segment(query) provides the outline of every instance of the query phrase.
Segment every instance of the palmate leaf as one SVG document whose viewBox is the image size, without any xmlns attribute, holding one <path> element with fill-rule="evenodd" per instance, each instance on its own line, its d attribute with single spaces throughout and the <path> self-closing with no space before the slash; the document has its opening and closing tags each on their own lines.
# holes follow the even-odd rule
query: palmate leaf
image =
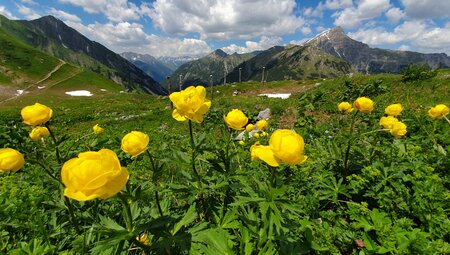
<svg viewBox="0 0 450 255">
<path fill-rule="evenodd" d="M 235 254 L 233 247 L 236 242 L 232 241 L 233 236 L 229 234 L 226 230 L 219 228 L 210 228 L 205 230 L 198 233 L 193 238 L 193 246 L 191 250 L 191 254 L 204 254 L 231 255 Z"/>
<path fill-rule="evenodd" d="M 187 225 L 193 222 L 197 217 L 196 208 L 195 210 L 195 205 L 196 204 L 192 205 L 191 206 L 183 217 L 180 221 L 176 223 L 174 227 L 170 232 L 172 235 L 172 236 L 176 235 L 176 234 L 182 227 Z"/>
</svg>

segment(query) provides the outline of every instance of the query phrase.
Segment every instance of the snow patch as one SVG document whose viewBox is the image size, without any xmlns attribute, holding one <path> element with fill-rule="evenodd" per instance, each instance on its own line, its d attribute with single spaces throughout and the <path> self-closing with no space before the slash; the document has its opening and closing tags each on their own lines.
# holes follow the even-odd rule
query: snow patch
<svg viewBox="0 0 450 255">
<path fill-rule="evenodd" d="M 90 91 L 84 90 L 77 90 L 75 91 L 69 91 L 64 93 L 71 96 L 93 96 L 93 95 Z"/>
<path fill-rule="evenodd" d="M 291 95 L 291 93 L 270 93 L 265 94 L 258 94 L 258 96 L 265 96 L 271 98 L 277 98 L 286 99 L 290 97 Z"/>
<path fill-rule="evenodd" d="M 39 89 L 43 89 L 47 86 L 40 86 L 36 87 Z"/>
<path fill-rule="evenodd" d="M 22 95 L 24 91 L 25 90 L 16 90 L 16 95 Z"/>
<path fill-rule="evenodd" d="M 100 89 L 100 91 L 104 92 L 108 91 L 105 89 Z"/>
</svg>

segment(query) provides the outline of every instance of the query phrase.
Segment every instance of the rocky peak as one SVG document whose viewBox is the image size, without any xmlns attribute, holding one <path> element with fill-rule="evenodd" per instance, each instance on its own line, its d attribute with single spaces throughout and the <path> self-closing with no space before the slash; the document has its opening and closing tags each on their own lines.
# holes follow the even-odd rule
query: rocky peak
<svg viewBox="0 0 450 255">
<path fill-rule="evenodd" d="M 224 58 L 228 56 L 228 54 L 222 50 L 220 49 L 218 49 L 208 55 L 209 57 L 218 58 Z"/>
</svg>

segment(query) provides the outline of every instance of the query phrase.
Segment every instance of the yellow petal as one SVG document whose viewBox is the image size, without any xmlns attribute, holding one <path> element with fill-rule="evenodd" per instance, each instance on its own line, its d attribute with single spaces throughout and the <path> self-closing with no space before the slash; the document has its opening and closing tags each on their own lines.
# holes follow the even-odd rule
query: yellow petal
<svg viewBox="0 0 450 255">
<path fill-rule="evenodd" d="M 173 118 L 178 121 L 185 121 L 187 120 L 184 116 L 180 115 L 179 111 L 176 109 L 174 109 L 172 115 Z"/>
</svg>

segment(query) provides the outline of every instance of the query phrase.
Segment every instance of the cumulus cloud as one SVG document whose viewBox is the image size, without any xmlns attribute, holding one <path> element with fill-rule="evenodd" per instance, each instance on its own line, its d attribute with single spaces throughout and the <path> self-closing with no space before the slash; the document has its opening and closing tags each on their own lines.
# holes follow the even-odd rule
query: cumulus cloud
<svg viewBox="0 0 450 255">
<path fill-rule="evenodd" d="M 421 19 L 434 18 L 439 18 L 450 17 L 450 1 L 446 0 L 401 0 L 404 7 L 406 16 L 413 18 Z"/>
<path fill-rule="evenodd" d="M 408 46 L 407 50 L 415 50 L 428 53 L 435 52 L 444 52 L 448 54 L 450 53 L 450 22 L 443 27 L 434 27 L 424 21 L 418 20 L 412 20 L 410 21 L 406 21 L 402 24 L 396 27 L 392 32 L 386 31 L 386 29 L 381 27 L 370 29 L 360 29 L 353 33 L 349 33 L 349 36 L 356 40 L 359 40 L 373 46 L 394 44 L 401 43 Z M 406 49 L 405 46 L 402 47 Z"/>
<path fill-rule="evenodd" d="M 51 8 L 48 13 L 66 22 L 68 22 L 81 23 L 81 19 L 77 16 L 73 14 L 68 13 L 61 10 L 58 10 L 54 8 Z"/>
<path fill-rule="evenodd" d="M 24 15 L 25 18 L 29 20 L 37 19 L 38 18 L 42 16 L 40 15 L 32 9 L 25 6 L 24 5 L 16 4 L 18 11 L 20 14 Z"/>
<path fill-rule="evenodd" d="M 270 0 L 272 1 L 260 0 L 245 1 L 237 0 L 213 0 L 203 1 L 197 0 L 193 1 L 177 0 L 156 0 L 145 14 L 149 16 L 157 27 L 170 34 L 182 35 L 190 33 L 198 33 L 201 39 L 225 39 L 236 38 L 247 39 L 264 35 L 267 36 L 274 36 L 293 33 L 303 26 L 305 22 L 302 17 L 296 16 L 294 13 L 296 6 L 295 0 Z"/>
<path fill-rule="evenodd" d="M 352 0 L 327 0 L 325 3 L 325 7 L 332 10 L 341 9 L 354 6 Z"/>
<path fill-rule="evenodd" d="M 194 56 L 203 55 L 211 52 L 211 49 L 205 41 L 191 38 L 178 39 L 174 38 L 163 38 L 158 36 L 145 33 L 142 24 L 125 22 L 101 24 L 99 23 L 90 24 L 86 26 L 80 23 L 72 22 L 67 21 L 67 24 L 74 28 L 87 37 L 104 45 L 117 53 L 129 51 L 145 54 L 149 54 L 156 57 L 163 56 Z"/>
<path fill-rule="evenodd" d="M 138 6 L 126 0 L 59 0 L 59 2 L 81 7 L 85 11 L 89 13 L 102 13 L 111 21 L 117 22 L 133 20 L 139 20 L 140 16 L 139 14 L 140 10 Z"/>
<path fill-rule="evenodd" d="M 404 12 L 400 9 L 395 7 L 388 10 L 385 14 L 391 24 L 397 24 L 404 16 Z"/>
<path fill-rule="evenodd" d="M 7 10 L 5 6 L 0 5 L 0 14 L 8 18 L 9 19 L 19 19 L 13 15 L 9 10 Z"/>
<path fill-rule="evenodd" d="M 365 20 L 369 20 L 379 16 L 383 13 L 389 9 L 390 5 L 389 0 L 379 0 L 375 1 L 371 0 L 361 0 L 356 8 L 354 7 L 350 7 L 336 12 L 332 15 L 335 19 L 334 25 L 341 26 L 345 28 L 354 28 L 358 26 L 361 22 Z"/>
<path fill-rule="evenodd" d="M 246 47 L 235 45 L 237 44 L 232 44 L 228 46 L 222 48 L 222 50 L 229 54 L 238 53 L 240 54 L 245 53 L 262 50 L 265 50 L 272 47 L 276 45 L 279 45 L 283 38 L 275 36 L 271 37 L 266 36 L 262 36 L 259 42 L 251 41 L 246 41 L 245 46 Z"/>
</svg>

